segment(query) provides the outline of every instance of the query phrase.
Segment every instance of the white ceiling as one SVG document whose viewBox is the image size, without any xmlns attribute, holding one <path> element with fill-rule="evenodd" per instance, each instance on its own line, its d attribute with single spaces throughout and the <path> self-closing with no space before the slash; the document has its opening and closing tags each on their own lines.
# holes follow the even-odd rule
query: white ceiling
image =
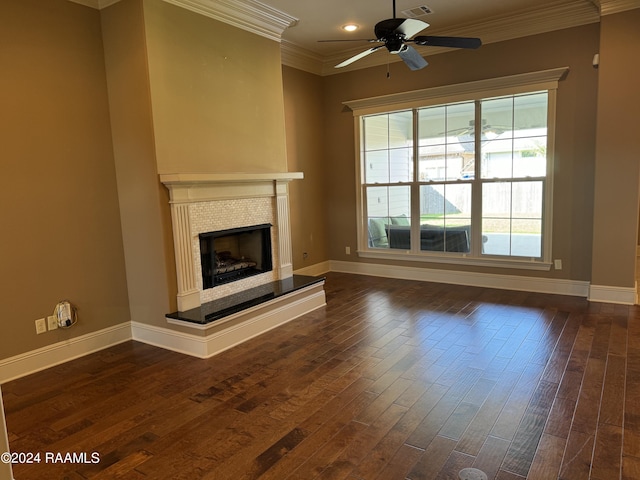
<svg viewBox="0 0 640 480">
<path fill-rule="evenodd" d="M 396 17 L 407 18 L 403 11 L 425 5 L 433 12 L 417 18 L 431 25 L 421 35 L 444 35 L 480 37 L 484 44 L 600 21 L 600 0 L 396 0 Z M 377 22 L 393 17 L 393 0 L 260 0 L 265 4 L 298 20 L 282 32 L 284 63 L 288 63 L 287 53 L 294 52 L 295 61 L 304 56 L 322 64 L 320 74 L 338 73 L 333 69 L 333 65 L 372 46 L 366 42 L 346 42 L 324 43 L 317 40 L 334 39 L 363 39 L 374 38 L 374 27 Z M 373 54 L 347 68 L 351 69 L 383 64 L 389 61 L 388 55 Z M 416 47 L 424 55 L 433 55 L 450 49 L 427 47 Z M 347 23 L 355 23 L 361 27 L 358 31 L 351 33 L 344 32 L 340 27 Z M 312 71 L 313 67 L 306 69 Z"/>
<path fill-rule="evenodd" d="M 373 30 L 376 22 L 393 17 L 392 0 L 260 0 L 265 3 L 300 20 L 296 24 L 286 29 L 283 33 L 282 38 L 307 50 L 324 55 L 345 50 L 345 43 L 318 43 L 317 40 L 325 39 L 374 38 Z M 596 15 L 599 8 L 590 0 L 492 0 L 396 0 L 396 16 L 404 18 L 402 11 L 423 5 L 429 7 L 433 13 L 418 18 L 432 25 L 423 34 L 430 35 L 433 31 L 444 32 L 455 31 L 463 27 L 467 30 L 472 25 L 485 23 L 490 20 L 515 17 L 522 22 L 522 14 L 532 14 L 538 12 L 555 12 L 559 6 L 568 6 L 569 10 L 587 7 Z M 347 23 L 356 23 L 362 27 L 359 31 L 352 33 L 343 32 L 340 27 Z"/>
<path fill-rule="evenodd" d="M 266 37 L 281 41 L 283 64 L 321 75 L 327 75 L 349 70 L 385 64 L 390 61 L 401 61 L 394 55 L 372 54 L 343 69 L 334 69 L 334 65 L 372 46 L 366 42 L 317 42 L 328 39 L 368 39 L 374 37 L 373 31 L 376 22 L 393 17 L 393 0 L 163 0 L 165 1 Z M 425 5 L 433 12 L 416 18 L 431 25 L 420 34 L 478 37 L 486 44 L 598 22 L 601 16 L 640 7 L 640 0 L 396 0 L 396 17 L 407 18 L 403 11 Z M 69 0 L 98 9 L 105 8 L 120 0 Z M 415 47 L 426 57 L 450 50 L 438 47 Z M 344 32 L 340 27 L 347 23 L 357 23 L 361 28 L 355 33 Z"/>
</svg>

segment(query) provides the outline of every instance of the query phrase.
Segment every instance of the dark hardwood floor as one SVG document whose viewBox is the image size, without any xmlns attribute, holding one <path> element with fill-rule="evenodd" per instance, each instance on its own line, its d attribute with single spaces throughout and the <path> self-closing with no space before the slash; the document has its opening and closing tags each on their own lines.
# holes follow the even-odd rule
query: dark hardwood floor
<svg viewBox="0 0 640 480">
<path fill-rule="evenodd" d="M 11 447 L 14 452 L 41 452 L 41 464 L 14 465 L 15 479 L 314 479 L 458 479 L 459 471 L 470 466 L 484 471 L 489 479 L 640 479 L 640 308 L 588 302 L 582 298 L 475 288 L 332 273 L 326 277 L 327 306 L 210 359 L 201 360 L 132 341 L 2 385 Z M 88 463 L 45 463 L 44 453 L 87 453 Z M 90 463 L 94 451 L 99 455 L 99 463 Z"/>
</svg>

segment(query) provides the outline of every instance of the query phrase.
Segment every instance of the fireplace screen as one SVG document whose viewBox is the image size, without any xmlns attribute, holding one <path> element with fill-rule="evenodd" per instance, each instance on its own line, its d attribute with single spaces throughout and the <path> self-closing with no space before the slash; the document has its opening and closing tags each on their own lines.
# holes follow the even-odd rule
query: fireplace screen
<svg viewBox="0 0 640 480">
<path fill-rule="evenodd" d="M 240 280 L 247 277 L 272 270 L 271 237 L 271 223 L 253 226 L 203 233 L 199 235 L 203 285 L 203 290 L 222 284 Z"/>
</svg>

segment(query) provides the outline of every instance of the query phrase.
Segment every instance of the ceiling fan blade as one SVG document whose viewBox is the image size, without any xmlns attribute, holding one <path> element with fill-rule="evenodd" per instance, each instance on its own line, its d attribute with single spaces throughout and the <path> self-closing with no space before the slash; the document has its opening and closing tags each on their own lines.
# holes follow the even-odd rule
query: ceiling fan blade
<svg viewBox="0 0 640 480">
<path fill-rule="evenodd" d="M 404 19 L 404 21 L 396 28 L 396 32 L 404 34 L 407 39 L 412 37 L 423 30 L 430 26 L 429 24 L 420 20 L 414 19 Z"/>
<path fill-rule="evenodd" d="M 340 63 L 333 68 L 340 68 L 348 65 L 374 52 L 380 48 L 381 48 L 385 45 L 378 45 L 380 46 L 373 47 L 350 58 Z"/>
<path fill-rule="evenodd" d="M 420 45 L 457 48 L 475 49 L 480 47 L 483 44 L 479 38 L 459 37 L 437 36 L 417 36 L 412 40 L 415 44 Z"/>
<path fill-rule="evenodd" d="M 405 45 L 404 48 L 399 51 L 398 54 L 409 68 L 415 71 L 423 68 L 427 66 L 428 62 L 411 46 Z"/>
<path fill-rule="evenodd" d="M 382 20 L 375 25 L 374 32 L 378 39 L 382 39 L 388 36 L 400 34 L 407 38 L 409 38 L 423 30 L 429 26 L 429 24 L 420 20 L 414 19 L 394 18 L 392 19 Z"/>
<path fill-rule="evenodd" d="M 382 20 L 375 25 L 374 30 L 375 35 L 377 39 L 382 39 L 386 37 L 395 33 L 397 28 L 405 21 L 405 19 L 399 18 L 394 18 L 392 19 Z"/>
</svg>

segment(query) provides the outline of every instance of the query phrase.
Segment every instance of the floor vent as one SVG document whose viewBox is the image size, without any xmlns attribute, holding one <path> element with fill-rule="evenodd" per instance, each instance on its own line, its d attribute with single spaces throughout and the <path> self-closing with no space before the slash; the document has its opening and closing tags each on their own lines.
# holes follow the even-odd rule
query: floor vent
<svg viewBox="0 0 640 480">
<path fill-rule="evenodd" d="M 482 471 L 478 469 L 474 468 L 464 468 L 459 473 L 459 480 L 487 480 L 488 478 L 486 474 Z"/>
</svg>

